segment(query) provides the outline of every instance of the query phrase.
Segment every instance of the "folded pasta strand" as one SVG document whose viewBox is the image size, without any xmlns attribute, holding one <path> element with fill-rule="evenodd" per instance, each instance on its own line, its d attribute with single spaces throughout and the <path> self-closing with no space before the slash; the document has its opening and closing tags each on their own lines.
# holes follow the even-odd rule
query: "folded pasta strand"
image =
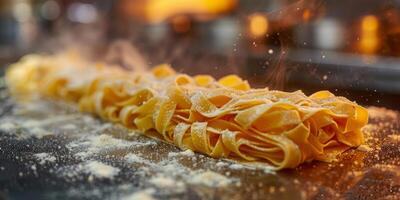
<svg viewBox="0 0 400 200">
<path fill-rule="evenodd" d="M 301 91 L 291 92 L 272 91 L 267 89 L 251 89 L 247 82 L 234 75 L 230 75 L 217 80 L 207 75 L 190 76 L 178 73 L 166 65 L 161 65 L 146 73 L 137 73 L 102 64 L 89 64 L 67 55 L 44 56 L 40 55 L 29 55 L 12 65 L 6 75 L 6 80 L 11 92 L 18 96 L 29 94 L 39 94 L 46 97 L 55 98 L 76 103 L 81 111 L 95 114 L 106 120 L 122 124 L 129 128 L 140 130 L 145 134 L 173 144 L 182 149 L 190 149 L 217 158 L 229 158 L 242 161 L 270 164 L 274 169 L 293 168 L 306 161 L 317 160 L 329 162 L 342 152 L 351 147 L 355 147 L 365 142 L 361 128 L 368 123 L 368 113 L 366 109 L 342 97 L 337 97 L 327 91 L 320 91 L 306 97 Z"/>
</svg>

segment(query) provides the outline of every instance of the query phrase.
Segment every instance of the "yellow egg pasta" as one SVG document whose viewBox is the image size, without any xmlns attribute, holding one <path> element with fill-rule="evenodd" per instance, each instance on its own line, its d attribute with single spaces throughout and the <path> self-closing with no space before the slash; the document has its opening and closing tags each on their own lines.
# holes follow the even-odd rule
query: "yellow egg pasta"
<svg viewBox="0 0 400 200">
<path fill-rule="evenodd" d="M 81 111 L 95 114 L 106 120 L 122 124 L 129 128 L 138 130 L 151 137 L 155 137 L 177 146 L 182 149 L 190 149 L 217 158 L 227 158 L 245 162 L 264 163 L 271 166 L 275 169 L 294 168 L 300 164 L 310 160 L 330 161 L 346 149 L 358 146 L 364 142 L 363 134 L 360 129 L 368 123 L 368 113 L 366 109 L 342 97 L 338 97 L 327 91 L 319 91 L 308 97 L 300 91 L 292 92 L 273 91 L 266 88 L 253 90 L 246 81 L 235 75 L 229 75 L 217 80 L 208 75 L 190 76 L 176 72 L 167 65 L 160 65 L 147 72 L 128 71 L 117 67 L 83 62 L 76 58 L 65 55 L 29 55 L 12 65 L 6 74 L 6 80 L 11 92 L 17 96 L 29 94 L 38 94 L 42 96 L 76 103 Z"/>
</svg>

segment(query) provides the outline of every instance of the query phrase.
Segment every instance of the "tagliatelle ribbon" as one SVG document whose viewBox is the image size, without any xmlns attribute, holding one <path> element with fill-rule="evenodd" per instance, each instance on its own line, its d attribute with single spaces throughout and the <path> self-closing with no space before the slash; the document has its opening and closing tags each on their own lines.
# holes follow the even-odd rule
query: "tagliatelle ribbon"
<svg viewBox="0 0 400 200">
<path fill-rule="evenodd" d="M 368 123 L 368 113 L 366 109 L 342 97 L 337 97 L 327 91 L 321 91 L 308 96 L 299 91 L 290 93 L 265 89 L 251 89 L 248 83 L 235 75 L 229 75 L 217 80 L 208 75 L 198 75 L 193 77 L 177 73 L 167 65 L 156 66 L 152 71 L 140 74 L 115 67 L 107 67 L 101 63 L 97 65 L 79 62 L 64 55 L 45 56 L 29 55 L 12 65 L 6 75 L 6 80 L 11 92 L 16 95 L 27 94 L 37 94 L 76 103 L 81 111 L 92 113 L 116 123 L 121 123 L 129 128 L 139 130 L 150 136 L 159 138 L 184 149 L 190 149 L 217 158 L 228 158 L 250 162 L 263 162 L 272 166 L 276 169 L 293 168 L 304 162 L 313 160 L 330 161 L 337 155 L 348 148 L 358 146 L 365 140 L 360 129 Z"/>
</svg>

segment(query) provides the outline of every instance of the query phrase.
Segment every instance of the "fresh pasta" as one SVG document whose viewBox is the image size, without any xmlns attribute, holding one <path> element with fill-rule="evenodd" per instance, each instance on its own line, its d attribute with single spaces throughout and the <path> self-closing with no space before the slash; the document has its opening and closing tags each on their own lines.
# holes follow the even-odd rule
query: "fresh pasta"
<svg viewBox="0 0 400 200">
<path fill-rule="evenodd" d="M 28 55 L 10 67 L 6 75 L 6 80 L 10 90 L 16 96 L 38 94 L 42 96 L 76 103 L 81 111 L 95 114 L 106 120 L 122 124 L 129 128 L 139 130 L 148 136 L 161 139 L 182 149 L 189 149 L 217 158 L 226 158 L 248 163 L 263 163 L 271 166 L 275 169 L 294 168 L 300 164 L 310 160 L 331 161 L 339 154 L 349 148 L 358 146 L 365 141 L 361 128 L 368 123 L 368 113 L 366 109 L 343 97 L 338 97 L 327 91 L 319 91 L 308 97 L 300 91 L 292 92 L 273 91 L 267 88 L 252 89 L 247 82 L 235 75 L 229 75 L 217 80 L 208 75 L 190 76 L 176 72 L 167 65 L 160 65 L 147 72 L 135 72 L 99 63 L 86 63 L 70 56 L 62 55 Z"/>
</svg>

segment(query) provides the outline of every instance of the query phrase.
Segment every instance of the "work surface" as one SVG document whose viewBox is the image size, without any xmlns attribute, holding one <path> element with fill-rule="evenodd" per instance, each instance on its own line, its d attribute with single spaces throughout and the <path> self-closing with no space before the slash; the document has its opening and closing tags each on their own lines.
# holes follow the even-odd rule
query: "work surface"
<svg viewBox="0 0 400 200">
<path fill-rule="evenodd" d="M 131 199 L 311 199 L 398 199 L 400 194 L 400 116 L 398 112 L 370 106 L 370 123 L 364 130 L 366 136 L 367 144 L 356 149 L 352 149 L 341 155 L 337 162 L 331 163 L 313 162 L 304 164 L 296 169 L 273 172 L 267 168 L 254 168 L 224 160 L 213 159 L 190 151 L 183 151 L 173 146 L 146 137 L 117 125 L 104 122 L 92 116 L 78 113 L 72 106 L 48 101 L 39 101 L 21 104 L 16 104 L 3 88 L 0 94 L 1 98 L 0 114 L 0 199 Z"/>
</svg>

